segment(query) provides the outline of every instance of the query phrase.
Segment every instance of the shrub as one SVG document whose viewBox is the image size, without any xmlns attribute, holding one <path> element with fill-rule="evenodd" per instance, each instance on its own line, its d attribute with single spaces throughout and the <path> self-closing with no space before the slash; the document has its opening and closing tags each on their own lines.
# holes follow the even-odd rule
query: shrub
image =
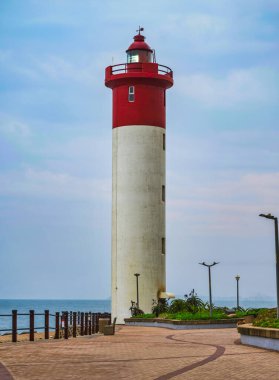
<svg viewBox="0 0 279 380">
<path fill-rule="evenodd" d="M 266 327 L 275 328 L 279 328 L 279 319 L 277 319 L 277 311 L 274 307 L 274 309 L 263 309 L 259 311 L 257 316 L 253 322 L 254 327 L 255 326 Z"/>
<path fill-rule="evenodd" d="M 192 313 L 196 313 L 200 310 L 205 309 L 205 305 L 204 303 L 198 296 L 194 289 L 187 295 L 186 293 L 184 297 L 185 297 L 186 310 Z"/>
<path fill-rule="evenodd" d="M 156 315 L 156 317 L 157 317 L 162 313 L 168 312 L 169 309 L 168 304 L 166 299 L 162 299 L 156 300 L 153 299 L 152 313 Z"/>
<path fill-rule="evenodd" d="M 181 299 L 174 299 L 171 303 L 169 307 L 169 313 L 178 313 L 184 311 L 186 311 L 186 304 L 185 300 Z"/>
</svg>

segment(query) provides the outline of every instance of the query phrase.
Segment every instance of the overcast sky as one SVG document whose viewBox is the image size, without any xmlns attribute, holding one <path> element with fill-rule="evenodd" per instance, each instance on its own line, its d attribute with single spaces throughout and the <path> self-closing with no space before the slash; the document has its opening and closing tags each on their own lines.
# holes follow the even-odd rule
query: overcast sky
<svg viewBox="0 0 279 380">
<path fill-rule="evenodd" d="M 275 298 L 274 222 L 258 217 L 260 212 L 271 212 L 279 217 L 279 42 L 279 0 L 160 0 L 133 2 L 129 1 L 67 0 L 0 0 L 0 217 L 0 298 L 106 298 L 110 296 L 111 207 L 111 91 L 104 86 L 105 66 L 126 62 L 125 52 L 139 25 L 144 26 L 148 44 L 156 50 L 157 61 L 174 69 L 175 86 L 167 93 L 167 290 L 182 295 L 194 288 L 201 295 L 207 295 L 207 271 L 197 263 L 221 261 L 213 270 L 213 296 L 235 296 L 235 275 L 240 274 L 241 297 L 265 295 Z"/>
</svg>

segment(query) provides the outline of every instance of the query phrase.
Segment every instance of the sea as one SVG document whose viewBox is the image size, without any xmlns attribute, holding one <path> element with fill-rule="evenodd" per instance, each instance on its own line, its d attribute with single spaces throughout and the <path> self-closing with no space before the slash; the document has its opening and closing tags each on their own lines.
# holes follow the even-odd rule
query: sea
<svg viewBox="0 0 279 380">
<path fill-rule="evenodd" d="M 0 335 L 10 333 L 12 325 L 12 320 L 11 316 L 12 310 L 17 310 L 18 314 L 29 314 L 29 310 L 34 310 L 36 314 L 43 314 L 45 310 L 49 310 L 50 314 L 50 330 L 53 330 L 55 325 L 55 312 L 69 311 L 92 312 L 98 312 L 102 313 L 111 311 L 111 302 L 109 299 L 105 300 L 63 300 L 31 299 L 27 300 L 22 299 L 18 300 L 14 299 L 0 299 Z M 27 329 L 29 326 L 29 315 L 18 315 L 18 329 Z M 42 327 L 44 326 L 44 315 L 35 316 L 35 330 L 39 331 L 43 331 Z M 26 330 L 21 330 L 19 331 L 23 332 Z"/>
<path fill-rule="evenodd" d="M 102 313 L 111 311 L 111 299 L 101 300 L 66 300 L 28 299 L 22 299 L 18 300 L 14 299 L 0 299 L 0 335 L 11 332 L 12 322 L 11 314 L 13 310 L 17 310 L 19 314 L 28 314 L 30 310 L 34 310 L 38 314 L 43 314 L 45 310 L 49 310 L 50 314 L 54 315 L 57 312 L 67 311 L 94 312 L 98 312 Z M 249 308 L 271 308 L 276 307 L 276 301 L 270 298 L 247 298 L 245 299 L 240 299 L 240 306 L 246 309 Z M 212 300 L 215 306 L 225 306 L 232 308 L 236 306 L 236 300 L 233 298 L 217 298 Z M 18 328 L 27 330 L 29 325 L 29 315 L 18 315 Z M 44 325 L 44 315 L 35 316 L 35 330 L 44 331 L 41 329 Z M 50 329 L 53 330 L 55 325 L 55 321 L 54 316 L 50 316 Z M 206 301 L 206 296 L 201 298 Z M 26 330 L 20 330 L 23 332 Z"/>
</svg>

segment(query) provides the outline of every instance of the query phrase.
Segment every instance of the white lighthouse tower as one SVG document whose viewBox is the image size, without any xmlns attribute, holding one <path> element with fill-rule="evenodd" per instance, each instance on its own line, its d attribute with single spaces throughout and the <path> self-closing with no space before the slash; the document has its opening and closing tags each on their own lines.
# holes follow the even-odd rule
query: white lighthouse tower
<svg viewBox="0 0 279 380">
<path fill-rule="evenodd" d="M 140 33 L 144 28 L 139 28 L 138 34 L 134 37 L 134 41 L 127 50 L 127 63 L 106 67 L 105 85 L 113 90 L 113 108 L 112 199 L 112 314 L 121 324 L 130 314 L 131 300 L 137 301 L 137 280 L 138 286 L 139 307 L 147 313 L 151 311 L 152 300 L 160 298 L 166 289 L 165 261 L 166 257 L 165 208 L 165 192 L 166 186 L 165 177 L 166 129 L 166 90 L 173 85 L 173 74 L 171 69 L 156 63 L 154 52 L 145 41 L 145 37 Z"/>
</svg>

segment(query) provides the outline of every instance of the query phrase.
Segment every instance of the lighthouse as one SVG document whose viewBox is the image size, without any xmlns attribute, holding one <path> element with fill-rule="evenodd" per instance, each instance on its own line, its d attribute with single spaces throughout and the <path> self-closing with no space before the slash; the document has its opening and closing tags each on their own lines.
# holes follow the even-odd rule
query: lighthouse
<svg viewBox="0 0 279 380">
<path fill-rule="evenodd" d="M 112 314 L 121 324 L 130 314 L 131 300 L 138 302 L 138 306 L 146 313 L 150 313 L 153 299 L 164 298 L 166 293 L 166 230 L 165 226 L 166 182 L 165 156 L 166 152 L 166 90 L 173 86 L 173 74 L 171 69 L 156 62 L 155 51 L 145 42 L 145 38 L 141 33 L 144 29 L 139 27 L 138 34 L 134 36 L 134 41 L 126 51 L 127 55 L 126 63 L 108 66 L 105 72 L 105 85 L 112 89 L 113 106 L 112 121 L 112 165 Z"/>
</svg>

